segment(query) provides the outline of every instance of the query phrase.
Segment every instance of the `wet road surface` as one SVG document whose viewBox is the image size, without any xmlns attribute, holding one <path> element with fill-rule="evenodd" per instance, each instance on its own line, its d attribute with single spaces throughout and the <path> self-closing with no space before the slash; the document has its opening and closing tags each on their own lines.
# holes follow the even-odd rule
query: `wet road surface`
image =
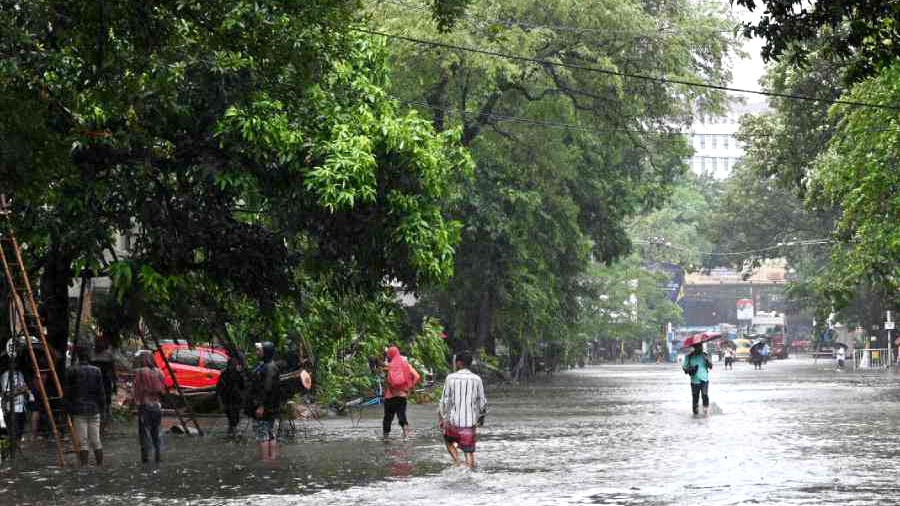
<svg viewBox="0 0 900 506">
<path fill-rule="evenodd" d="M 503 506 L 585 504 L 648 505 L 688 504 L 721 505 L 756 504 L 899 504 L 900 384 L 892 373 L 859 374 L 834 372 L 830 363 L 796 359 L 770 363 L 762 372 L 740 362 L 732 372 L 715 367 L 711 379 L 712 415 L 706 418 L 691 417 L 689 381 L 678 367 L 669 365 L 588 366 L 525 386 L 487 389 L 491 411 L 478 443 L 479 469 L 473 472 L 451 466 L 437 432 L 433 405 L 409 407 L 416 437 L 405 442 L 396 434 L 386 442 L 380 438 L 380 408 L 370 408 L 356 428 L 347 417 L 299 424 L 298 439 L 283 443 L 280 461 L 266 464 L 257 459 L 253 442 L 233 443 L 215 435 L 202 438 L 167 435 L 167 449 L 161 467 L 139 465 L 136 438 L 122 436 L 106 442 L 107 468 L 83 471 L 40 468 L 53 458 L 33 452 L 0 472 L 0 495 L 3 504 L 87 504 L 320 505 L 407 504 Z"/>
</svg>

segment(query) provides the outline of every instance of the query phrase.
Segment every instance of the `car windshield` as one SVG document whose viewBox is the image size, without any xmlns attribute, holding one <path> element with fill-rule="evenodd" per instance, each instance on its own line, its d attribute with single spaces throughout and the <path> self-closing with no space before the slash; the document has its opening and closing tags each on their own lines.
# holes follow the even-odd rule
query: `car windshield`
<svg viewBox="0 0 900 506">
<path fill-rule="evenodd" d="M 207 352 L 205 355 L 205 367 L 209 369 L 219 370 L 220 371 L 225 369 L 227 365 L 227 358 L 219 353 L 211 352 Z"/>
</svg>

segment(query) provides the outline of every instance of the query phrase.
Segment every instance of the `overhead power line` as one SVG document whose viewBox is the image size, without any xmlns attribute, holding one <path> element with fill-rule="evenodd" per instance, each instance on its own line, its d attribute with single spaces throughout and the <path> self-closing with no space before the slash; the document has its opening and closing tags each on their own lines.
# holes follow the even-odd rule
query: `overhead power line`
<svg viewBox="0 0 900 506">
<path fill-rule="evenodd" d="M 701 251 L 672 244 L 666 241 L 634 241 L 635 244 L 646 245 L 654 245 L 701 255 L 706 256 L 742 256 L 770 251 L 786 247 L 803 246 L 820 245 L 833 243 L 832 239 L 826 239 L 821 239 L 797 240 L 795 241 L 781 242 L 775 245 L 757 249 L 741 251 L 721 252 L 715 252 Z"/>
<path fill-rule="evenodd" d="M 558 62 L 520 55 L 423 39 L 362 28 L 350 28 L 354 31 L 434 47 L 462 51 L 515 61 L 521 61 L 540 65 L 557 67 L 641 80 L 663 84 L 672 84 L 730 92 L 751 94 L 810 102 L 816 102 L 882 109 L 896 111 L 900 111 L 899 105 L 880 104 L 800 95 L 776 92 L 768 90 L 752 90 L 674 78 L 645 75 L 562 62 Z"/>
<path fill-rule="evenodd" d="M 485 117 L 502 121 L 509 121 L 532 126 L 562 129 L 568 129 L 590 133 L 604 134 L 617 133 L 632 133 L 646 135 L 653 135 L 677 137 L 682 136 L 692 139 L 702 137 L 722 137 L 735 138 L 735 134 L 701 133 L 689 131 L 668 130 L 647 130 L 620 128 L 599 129 L 573 123 L 542 120 L 519 116 L 468 110 L 449 107 L 442 107 L 422 101 L 407 100 L 394 96 L 388 96 L 392 99 L 402 104 L 413 107 L 421 107 L 450 114 L 457 114 L 461 116 L 468 116 Z M 900 129 L 892 128 L 884 128 L 880 129 L 869 129 L 852 132 L 856 134 L 869 133 L 877 133 L 889 131 L 900 131 Z M 694 157 L 712 159 L 722 157 L 701 155 L 695 153 Z"/>
<path fill-rule="evenodd" d="M 676 131 L 646 130 L 621 128 L 599 129 L 571 123 L 548 121 L 516 116 L 499 114 L 437 106 L 423 101 L 416 101 L 404 100 L 397 97 L 391 97 L 402 103 L 411 106 L 418 106 L 453 114 L 457 114 L 465 116 L 473 116 L 486 117 L 499 120 L 517 122 L 531 125 L 574 130 L 603 134 L 616 133 L 630 133 L 669 136 L 687 136 L 698 135 L 691 132 Z"/>
</svg>

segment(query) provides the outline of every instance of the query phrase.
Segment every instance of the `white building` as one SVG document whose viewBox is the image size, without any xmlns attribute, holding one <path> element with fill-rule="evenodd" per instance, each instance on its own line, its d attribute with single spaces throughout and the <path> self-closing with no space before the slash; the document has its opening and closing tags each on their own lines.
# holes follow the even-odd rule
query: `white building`
<svg viewBox="0 0 900 506">
<path fill-rule="evenodd" d="M 768 110 L 765 101 L 745 104 L 733 104 L 727 114 L 719 116 L 700 115 L 697 122 L 692 125 L 690 141 L 694 150 L 694 154 L 689 161 L 691 169 L 695 174 L 708 176 L 718 179 L 724 179 L 730 176 L 735 165 L 742 159 L 744 151 L 743 147 L 735 137 L 740 125 L 740 119 L 747 114 L 759 114 Z"/>
</svg>

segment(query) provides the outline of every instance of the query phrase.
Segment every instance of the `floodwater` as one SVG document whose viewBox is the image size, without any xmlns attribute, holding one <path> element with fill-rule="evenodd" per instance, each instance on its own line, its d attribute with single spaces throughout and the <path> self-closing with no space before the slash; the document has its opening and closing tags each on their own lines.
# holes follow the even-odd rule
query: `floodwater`
<svg viewBox="0 0 900 506">
<path fill-rule="evenodd" d="M 84 471 L 41 467 L 53 457 L 34 449 L 0 472 L 0 496 L 2 504 L 272 505 L 489 505 L 494 506 L 592 504 L 635 505 L 701 504 L 706 505 L 772 504 L 900 504 L 897 481 L 900 476 L 900 386 L 892 373 L 863 374 L 834 371 L 830 362 L 795 359 L 769 363 L 762 372 L 740 362 L 733 371 L 713 370 L 711 381 L 712 414 L 705 419 L 691 416 L 688 378 L 672 365 L 620 365 L 589 367 L 545 378 L 527 386 L 487 389 L 491 412 L 479 439 L 477 471 L 452 468 L 437 433 L 434 406 L 412 406 L 409 413 L 417 436 L 405 442 L 396 434 L 386 442 L 380 438 L 379 408 L 368 408 L 357 427 L 346 417 L 299 424 L 296 438 L 284 442 L 279 462 L 265 464 L 257 459 L 252 441 L 232 444 L 216 434 L 204 438 L 167 435 L 167 450 L 160 468 L 139 464 L 136 438 L 123 435 L 106 442 L 107 467 Z"/>
</svg>

